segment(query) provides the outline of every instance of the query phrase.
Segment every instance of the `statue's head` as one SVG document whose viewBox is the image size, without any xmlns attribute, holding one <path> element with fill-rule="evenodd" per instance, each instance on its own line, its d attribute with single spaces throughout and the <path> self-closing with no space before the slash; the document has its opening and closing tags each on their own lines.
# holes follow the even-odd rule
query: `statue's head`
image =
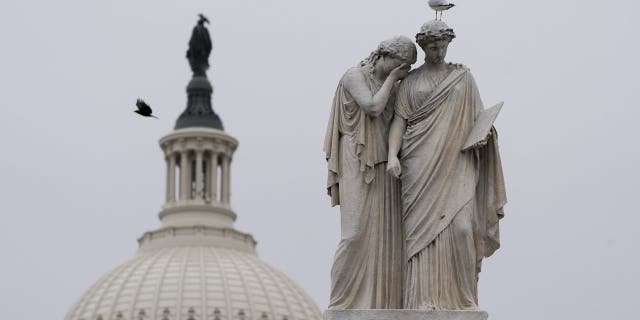
<svg viewBox="0 0 640 320">
<path fill-rule="evenodd" d="M 198 14 L 199 19 L 197 23 L 199 24 L 197 25 L 204 25 L 205 23 L 209 23 L 209 19 L 208 21 L 207 17 L 200 13 L 201 14 Z"/>
<path fill-rule="evenodd" d="M 416 62 L 417 52 L 414 44 L 409 37 L 402 36 L 397 36 L 381 42 L 376 50 L 371 53 L 369 57 L 361 62 L 361 65 L 369 65 L 374 66 L 379 63 L 384 63 L 384 69 L 389 72 L 404 63 L 410 65 Z"/>
<path fill-rule="evenodd" d="M 455 34 L 452 28 L 450 28 L 447 24 L 440 20 L 432 20 L 422 25 L 419 31 L 416 35 L 416 42 L 423 50 L 425 54 L 425 61 L 436 64 L 444 62 L 444 61 L 449 43 L 455 38 Z"/>
<path fill-rule="evenodd" d="M 416 62 L 417 54 L 416 48 L 412 41 L 408 37 L 404 36 L 397 36 L 390 39 L 385 40 L 380 43 L 376 51 L 377 51 L 382 58 L 388 56 L 397 58 L 410 65 Z"/>
</svg>

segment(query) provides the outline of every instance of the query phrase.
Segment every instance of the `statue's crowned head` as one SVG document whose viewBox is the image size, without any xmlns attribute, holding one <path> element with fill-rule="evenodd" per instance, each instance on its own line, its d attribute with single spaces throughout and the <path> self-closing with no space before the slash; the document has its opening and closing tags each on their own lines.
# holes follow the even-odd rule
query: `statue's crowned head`
<svg viewBox="0 0 640 320">
<path fill-rule="evenodd" d="M 207 17 L 200 13 L 201 14 L 198 14 L 199 19 L 197 23 L 199 24 L 197 25 L 204 25 L 205 23 L 209 23 L 209 21 Z"/>
<path fill-rule="evenodd" d="M 417 58 L 417 52 L 414 44 L 411 39 L 405 36 L 397 36 L 392 38 L 382 41 L 376 49 L 366 59 L 361 62 L 361 65 L 368 65 L 366 64 L 374 65 L 380 58 L 389 56 L 398 58 L 408 65 L 415 63 Z"/>
<path fill-rule="evenodd" d="M 449 42 L 455 38 L 456 36 L 452 28 L 449 27 L 446 23 L 441 20 L 434 20 L 424 23 L 416 35 L 416 42 L 420 47 L 424 48 L 427 43 L 438 41 L 445 40 Z"/>
</svg>

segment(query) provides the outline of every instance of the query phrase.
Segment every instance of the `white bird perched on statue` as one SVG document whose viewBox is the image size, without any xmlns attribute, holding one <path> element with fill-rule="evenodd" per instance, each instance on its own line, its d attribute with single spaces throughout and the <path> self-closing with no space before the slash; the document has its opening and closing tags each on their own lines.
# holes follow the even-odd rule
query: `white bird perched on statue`
<svg viewBox="0 0 640 320">
<path fill-rule="evenodd" d="M 440 12 L 440 19 L 442 19 L 442 11 L 446 11 L 455 6 L 453 3 L 450 3 L 446 0 L 429 0 L 429 5 L 435 12 L 436 10 L 436 21 L 438 18 L 438 12 Z"/>
</svg>

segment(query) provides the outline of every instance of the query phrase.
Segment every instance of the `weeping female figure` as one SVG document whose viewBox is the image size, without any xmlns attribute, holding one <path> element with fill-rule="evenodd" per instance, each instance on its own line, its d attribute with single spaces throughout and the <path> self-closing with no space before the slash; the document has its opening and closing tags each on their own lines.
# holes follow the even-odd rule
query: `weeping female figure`
<svg viewBox="0 0 640 320">
<path fill-rule="evenodd" d="M 325 140 L 324 149 L 328 163 L 328 191 L 333 206 L 340 205 L 341 219 L 341 240 L 335 256 L 331 274 L 331 293 L 329 309 L 393 309 L 402 307 L 403 245 L 399 180 L 386 173 L 388 131 L 393 115 L 394 97 L 398 81 L 407 75 L 411 65 L 416 61 L 416 47 L 408 37 L 395 37 L 381 43 L 375 51 L 358 65 L 346 71 L 339 83 L 334 98 Z"/>
</svg>

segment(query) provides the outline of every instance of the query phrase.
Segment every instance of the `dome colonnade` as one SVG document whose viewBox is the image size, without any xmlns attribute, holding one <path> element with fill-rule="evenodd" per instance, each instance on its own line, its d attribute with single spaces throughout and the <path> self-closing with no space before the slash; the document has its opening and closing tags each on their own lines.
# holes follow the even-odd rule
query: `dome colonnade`
<svg viewBox="0 0 640 320">
<path fill-rule="evenodd" d="M 203 127 L 191 127 L 176 130 L 160 140 L 160 146 L 164 152 L 167 169 L 166 178 L 166 196 L 165 203 L 159 216 L 164 226 L 173 226 L 191 224 L 195 222 L 219 226 L 230 227 L 236 217 L 231 208 L 230 200 L 231 194 L 231 186 L 230 165 L 234 152 L 238 145 L 238 141 L 221 130 Z"/>
</svg>

